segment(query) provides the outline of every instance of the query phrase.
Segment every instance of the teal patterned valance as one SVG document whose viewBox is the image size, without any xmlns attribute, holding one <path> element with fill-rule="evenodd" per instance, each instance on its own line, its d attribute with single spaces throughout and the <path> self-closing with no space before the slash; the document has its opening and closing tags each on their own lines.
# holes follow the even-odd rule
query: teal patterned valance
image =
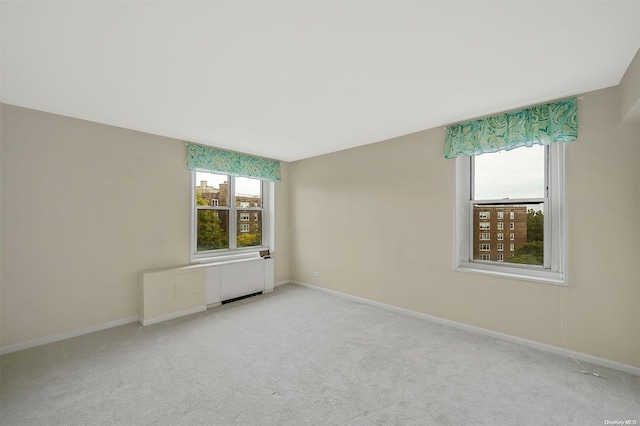
<svg viewBox="0 0 640 426">
<path fill-rule="evenodd" d="M 280 162 L 273 160 L 246 155 L 193 144 L 187 144 L 187 169 L 194 171 L 201 171 L 226 174 L 261 179 L 267 181 L 276 182 L 281 181 Z"/>
<path fill-rule="evenodd" d="M 575 141 L 578 136 L 578 125 L 577 102 L 576 98 L 572 98 L 525 109 L 467 122 L 448 126 L 444 146 L 444 158 L 454 158 L 459 155 L 471 156 L 504 150 L 509 150 L 524 146 L 541 145 L 548 145 L 555 142 L 566 142 Z"/>
</svg>

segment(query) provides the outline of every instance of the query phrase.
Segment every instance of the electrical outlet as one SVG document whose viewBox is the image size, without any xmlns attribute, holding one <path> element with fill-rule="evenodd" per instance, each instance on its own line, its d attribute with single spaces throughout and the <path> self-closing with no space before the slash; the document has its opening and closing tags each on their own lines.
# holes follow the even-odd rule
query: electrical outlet
<svg viewBox="0 0 640 426">
<path fill-rule="evenodd" d="M 313 275 L 315 276 L 313 277 L 320 277 L 320 272 L 318 271 L 314 271 Z"/>
</svg>

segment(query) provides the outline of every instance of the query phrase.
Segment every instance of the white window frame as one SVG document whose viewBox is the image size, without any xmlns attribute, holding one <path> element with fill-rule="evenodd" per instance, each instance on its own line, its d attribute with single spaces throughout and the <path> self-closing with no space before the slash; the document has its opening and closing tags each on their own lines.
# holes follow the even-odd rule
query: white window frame
<svg viewBox="0 0 640 426">
<path fill-rule="evenodd" d="M 500 240 L 504 240 L 504 233 L 497 233 L 497 240 L 502 241 Z"/>
<path fill-rule="evenodd" d="M 503 254 L 497 254 L 497 260 L 498 262 L 502 262 L 504 261 L 503 258 Z"/>
<path fill-rule="evenodd" d="M 240 232 L 250 232 L 250 224 L 246 223 L 241 223 L 240 226 Z"/>
<path fill-rule="evenodd" d="M 498 222 L 497 225 L 497 230 L 503 230 L 504 228 L 504 223 L 502 222 Z"/>
<path fill-rule="evenodd" d="M 212 199 L 211 202 L 211 207 L 218 207 L 218 204 L 219 200 L 217 199 Z"/>
<path fill-rule="evenodd" d="M 490 261 L 490 254 L 486 254 L 486 253 L 484 254 L 480 254 L 480 260 L 483 261 Z"/>
<path fill-rule="evenodd" d="M 497 219 L 499 220 L 503 220 L 504 218 L 504 212 L 502 211 L 498 211 L 497 214 Z"/>
<path fill-rule="evenodd" d="M 498 243 L 497 246 L 497 251 L 501 251 L 500 252 L 504 251 L 504 244 L 502 243 Z"/>
<path fill-rule="evenodd" d="M 489 241 L 490 239 L 490 233 L 479 233 L 479 240 L 482 241 Z"/>
<path fill-rule="evenodd" d="M 457 271 L 495 276 L 558 285 L 567 285 L 567 255 L 565 178 L 566 168 L 566 143 L 558 142 L 545 147 L 545 185 L 544 210 L 545 214 L 544 227 L 544 266 L 539 266 L 508 263 L 481 263 L 473 260 L 473 204 L 505 204 L 505 200 L 485 200 L 481 203 L 472 199 L 472 169 L 473 157 L 459 156 L 455 158 L 455 216 L 453 269 Z M 518 200 L 518 204 L 523 204 L 528 200 Z"/>
<path fill-rule="evenodd" d="M 479 230 L 485 231 L 490 230 L 490 222 L 479 222 Z"/>
<path fill-rule="evenodd" d="M 261 186 L 262 207 L 243 208 L 236 205 L 235 177 L 227 174 L 228 190 L 228 206 L 208 207 L 212 210 L 218 211 L 223 210 L 229 211 L 229 218 L 237 218 L 229 221 L 229 248 L 198 252 L 196 235 L 197 231 L 197 209 L 195 205 L 196 181 L 196 171 L 191 173 L 189 190 L 191 195 L 190 242 L 190 258 L 192 263 L 209 263 L 230 260 L 258 257 L 261 250 L 269 249 L 271 253 L 275 253 L 275 183 L 262 180 Z M 258 212 L 262 211 L 262 220 L 261 224 L 262 234 L 262 245 L 260 246 L 238 248 L 236 239 L 239 222 L 238 217 L 238 210 L 246 210 Z M 209 172 L 214 174 L 225 175 L 222 173 Z"/>
<path fill-rule="evenodd" d="M 490 212 L 486 211 L 481 211 L 477 214 L 479 214 L 479 219 L 482 220 L 489 220 L 490 218 Z"/>
<path fill-rule="evenodd" d="M 480 243 L 479 246 L 479 251 L 490 251 L 490 243 Z"/>
</svg>

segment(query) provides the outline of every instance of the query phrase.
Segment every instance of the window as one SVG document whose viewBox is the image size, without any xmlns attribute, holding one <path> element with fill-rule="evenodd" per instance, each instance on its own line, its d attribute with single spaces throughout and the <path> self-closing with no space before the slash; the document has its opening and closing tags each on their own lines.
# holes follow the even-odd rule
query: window
<svg viewBox="0 0 640 426">
<path fill-rule="evenodd" d="M 485 211 L 481 211 L 480 213 L 479 211 L 479 219 L 486 219 L 484 220 L 490 219 L 490 212 Z"/>
<path fill-rule="evenodd" d="M 486 243 L 484 243 L 479 245 L 479 250 L 482 251 L 490 251 L 490 244 Z"/>
<path fill-rule="evenodd" d="M 504 247 L 502 243 L 498 243 L 500 244 L 497 244 L 497 250 L 499 251 L 503 251 L 503 247 Z"/>
<path fill-rule="evenodd" d="M 493 275 L 556 284 L 566 284 L 566 245 L 564 168 L 566 143 L 559 142 L 546 146 L 537 145 L 493 153 L 487 153 L 473 157 L 461 156 L 456 157 L 456 170 L 455 269 L 459 271 Z M 490 222 L 480 222 L 480 216 L 482 212 L 493 213 L 498 220 L 505 217 L 507 211 L 510 219 L 509 249 L 512 256 L 503 257 L 502 261 L 475 263 L 481 259 L 481 252 L 480 234 L 472 230 L 489 231 Z M 496 226 L 499 231 L 504 229 L 503 222 L 497 222 Z"/>
<path fill-rule="evenodd" d="M 503 240 L 504 238 L 504 234 L 502 233 L 498 233 L 497 235 L 497 239 L 499 240 Z"/>
<path fill-rule="evenodd" d="M 488 254 L 483 254 L 481 255 L 480 256 L 480 260 L 486 261 L 490 261 L 490 255 Z"/>
<path fill-rule="evenodd" d="M 243 251 L 255 252 L 262 248 L 270 247 L 273 240 L 273 183 L 250 178 L 200 172 L 193 172 L 193 182 L 202 182 L 199 186 L 193 185 L 192 243 L 191 260 L 198 260 Z"/>
<path fill-rule="evenodd" d="M 480 233 L 479 235 L 479 239 L 482 240 L 490 240 L 490 233 Z"/>
<path fill-rule="evenodd" d="M 500 220 L 503 220 L 504 218 L 504 213 L 503 211 L 499 211 L 497 214 L 497 218 Z"/>
<path fill-rule="evenodd" d="M 502 262 L 503 260 L 503 254 L 498 254 L 497 257 L 497 261 Z"/>
</svg>

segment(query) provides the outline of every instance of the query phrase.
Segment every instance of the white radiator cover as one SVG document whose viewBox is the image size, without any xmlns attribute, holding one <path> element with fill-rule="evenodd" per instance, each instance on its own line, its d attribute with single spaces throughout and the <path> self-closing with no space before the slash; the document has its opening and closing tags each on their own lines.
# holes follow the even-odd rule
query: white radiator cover
<svg viewBox="0 0 640 426">
<path fill-rule="evenodd" d="M 274 267 L 273 259 L 251 259 L 249 260 L 242 260 L 225 262 L 214 264 L 206 265 L 206 301 L 207 305 L 215 304 L 227 300 L 259 292 L 265 292 L 272 291 L 274 286 Z"/>
<path fill-rule="evenodd" d="M 140 321 L 143 325 L 147 325 L 205 310 L 210 307 L 219 305 L 223 301 L 259 292 L 271 292 L 274 287 L 274 264 L 273 259 L 254 258 L 180 267 L 162 270 L 149 271 L 141 273 L 141 292 Z"/>
</svg>

